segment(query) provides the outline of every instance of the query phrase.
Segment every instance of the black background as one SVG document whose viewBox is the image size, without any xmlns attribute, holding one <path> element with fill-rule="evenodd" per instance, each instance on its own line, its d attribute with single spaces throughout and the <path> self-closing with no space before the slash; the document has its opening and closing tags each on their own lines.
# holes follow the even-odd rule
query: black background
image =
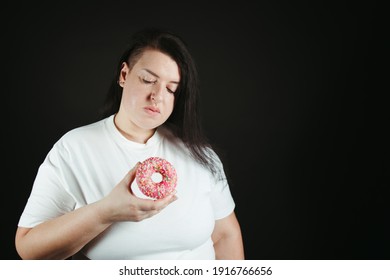
<svg viewBox="0 0 390 280">
<path fill-rule="evenodd" d="M 34 2 L 28 3 L 3 4 L 2 74 L 3 116 L 2 142 L 3 156 L 1 259 L 19 259 L 14 247 L 14 236 L 18 220 L 28 197 L 38 167 L 55 141 L 70 129 L 95 121 L 112 77 L 118 59 L 132 33 L 142 27 L 155 26 L 169 29 L 181 35 L 187 42 L 197 62 L 201 79 L 203 123 L 209 137 L 220 150 L 224 160 L 242 229 L 247 259 L 389 259 L 390 252 L 388 223 L 389 171 L 388 104 L 384 102 L 385 92 L 378 86 L 386 77 L 379 70 L 383 58 L 379 52 L 384 34 L 377 33 L 375 1 L 360 4 L 343 2 L 292 3 L 253 1 L 229 4 L 225 2 L 201 4 L 194 2 L 109 1 L 99 4 L 91 2 L 52 1 L 42 4 Z"/>
</svg>

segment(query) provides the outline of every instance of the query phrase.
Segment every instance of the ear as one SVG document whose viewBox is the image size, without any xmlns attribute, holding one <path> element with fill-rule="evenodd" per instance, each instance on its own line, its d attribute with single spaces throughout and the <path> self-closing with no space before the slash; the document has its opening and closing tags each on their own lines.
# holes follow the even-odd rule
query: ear
<svg viewBox="0 0 390 280">
<path fill-rule="evenodd" d="M 124 84 L 126 80 L 127 76 L 127 75 L 129 72 L 129 68 L 127 63 L 125 62 L 123 62 L 121 66 L 121 69 L 119 77 L 118 82 L 121 87 L 123 87 Z"/>
</svg>

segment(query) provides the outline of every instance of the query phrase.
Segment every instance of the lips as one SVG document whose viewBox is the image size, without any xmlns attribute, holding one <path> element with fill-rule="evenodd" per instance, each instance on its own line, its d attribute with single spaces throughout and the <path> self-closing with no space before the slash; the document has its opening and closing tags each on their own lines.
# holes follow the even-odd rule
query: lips
<svg viewBox="0 0 390 280">
<path fill-rule="evenodd" d="M 148 106 L 144 107 L 145 110 L 153 113 L 160 113 L 160 111 L 158 107 L 154 106 Z"/>
</svg>

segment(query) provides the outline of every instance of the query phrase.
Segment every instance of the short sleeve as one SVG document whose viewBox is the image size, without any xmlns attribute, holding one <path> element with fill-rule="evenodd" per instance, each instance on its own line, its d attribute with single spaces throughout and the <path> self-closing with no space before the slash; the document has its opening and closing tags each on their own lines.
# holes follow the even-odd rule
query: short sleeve
<svg viewBox="0 0 390 280">
<path fill-rule="evenodd" d="M 29 197 L 23 212 L 19 220 L 18 226 L 23 227 L 31 228 L 45 221 L 55 218 L 73 210 L 75 206 L 75 201 L 71 195 L 66 191 L 63 185 L 63 176 L 60 167 L 64 158 L 57 143 L 48 154 L 39 168 Z"/>
<path fill-rule="evenodd" d="M 214 152 L 213 154 L 214 158 L 218 172 L 213 179 L 215 183 L 212 187 L 211 192 L 211 200 L 213 207 L 214 212 L 215 220 L 218 220 L 226 217 L 233 212 L 235 207 L 235 203 L 231 193 L 229 185 L 223 167 L 222 163 L 218 157 Z"/>
<path fill-rule="evenodd" d="M 216 220 L 224 218 L 233 212 L 233 211 L 235 207 L 235 203 L 231 194 L 230 189 L 227 183 L 227 181 L 219 181 L 218 184 L 214 186 L 215 188 L 212 192 L 212 196 L 211 198 L 213 206 L 215 219 Z"/>
</svg>

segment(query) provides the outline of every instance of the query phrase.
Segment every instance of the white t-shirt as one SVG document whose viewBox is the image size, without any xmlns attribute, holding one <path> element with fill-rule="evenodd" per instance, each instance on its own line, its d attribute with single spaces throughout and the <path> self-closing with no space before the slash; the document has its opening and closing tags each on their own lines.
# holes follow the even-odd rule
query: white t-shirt
<svg viewBox="0 0 390 280">
<path fill-rule="evenodd" d="M 144 144 L 129 141 L 117 130 L 112 115 L 106 119 L 69 131 L 55 144 L 39 168 L 30 196 L 19 221 L 19 226 L 30 228 L 43 222 L 99 200 L 106 196 L 135 164 L 153 156 L 161 157 L 172 163 L 177 172 L 177 200 L 156 215 L 140 222 L 117 222 L 84 247 L 82 253 L 90 259 L 214 259 L 215 255 L 211 235 L 216 220 L 226 217 L 233 212 L 235 205 L 226 178 L 217 181 L 207 169 L 192 159 L 187 148 L 164 127 L 158 128 L 155 134 Z M 131 187 L 136 193 L 140 194 L 134 181 Z M 222 165 L 219 160 L 219 167 L 223 172 Z"/>
</svg>

